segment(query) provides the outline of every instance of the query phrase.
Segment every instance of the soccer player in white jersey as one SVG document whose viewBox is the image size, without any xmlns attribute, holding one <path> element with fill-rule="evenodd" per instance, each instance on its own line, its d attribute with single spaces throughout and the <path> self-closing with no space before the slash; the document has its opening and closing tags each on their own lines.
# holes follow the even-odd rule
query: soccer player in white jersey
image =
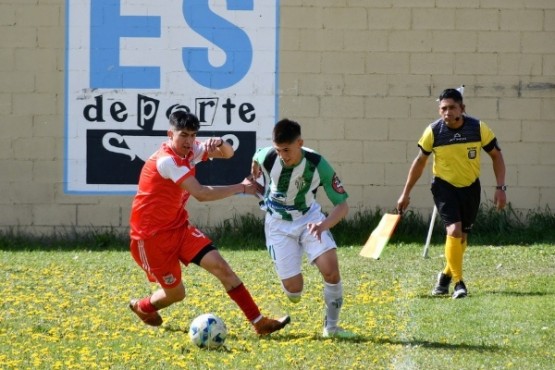
<svg viewBox="0 0 555 370">
<path fill-rule="evenodd" d="M 348 195 L 330 164 L 321 155 L 310 149 L 303 147 L 300 124 L 288 119 L 283 119 L 276 124 L 273 130 L 273 146 L 258 149 L 253 158 L 252 175 L 256 179 L 263 175 L 267 185 L 262 195 L 262 208 L 266 211 L 265 222 L 266 245 L 285 293 L 294 304 L 300 301 L 303 289 L 303 277 L 301 269 L 303 255 L 306 254 L 308 261 L 319 269 L 324 281 L 325 318 L 323 332 L 323 337 L 333 337 L 348 338 L 356 335 L 338 326 L 343 299 L 343 289 L 336 250 L 336 244 L 329 230 L 348 214 L 349 207 L 347 201 Z M 315 200 L 316 191 L 321 185 L 334 207 L 327 216 L 322 212 L 320 204 Z"/>
</svg>

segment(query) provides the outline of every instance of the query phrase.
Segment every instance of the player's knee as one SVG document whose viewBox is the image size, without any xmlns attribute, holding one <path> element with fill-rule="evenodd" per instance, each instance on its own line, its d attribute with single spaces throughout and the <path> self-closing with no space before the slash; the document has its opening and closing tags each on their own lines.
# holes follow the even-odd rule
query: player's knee
<svg viewBox="0 0 555 370">
<path fill-rule="evenodd" d="M 302 296 L 302 292 L 303 290 L 302 286 L 286 286 L 286 285 L 282 283 L 282 288 L 284 292 L 288 298 L 292 303 L 296 303 L 300 302 Z"/>
<path fill-rule="evenodd" d="M 322 273 L 323 281 L 329 284 L 336 284 L 340 282 L 341 281 L 341 277 L 339 271 L 340 270 L 334 270 L 326 273 Z"/>
</svg>

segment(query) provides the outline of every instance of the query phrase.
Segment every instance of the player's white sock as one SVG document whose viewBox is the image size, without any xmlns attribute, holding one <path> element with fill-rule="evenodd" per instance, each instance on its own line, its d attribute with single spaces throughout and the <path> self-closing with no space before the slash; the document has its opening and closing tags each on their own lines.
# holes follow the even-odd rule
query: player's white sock
<svg viewBox="0 0 555 370">
<path fill-rule="evenodd" d="M 340 312 L 343 302 L 343 289 L 341 281 L 336 284 L 330 284 L 324 281 L 324 299 L 326 306 L 326 314 L 325 327 L 329 329 L 336 328 L 339 320 L 339 316 Z"/>
</svg>

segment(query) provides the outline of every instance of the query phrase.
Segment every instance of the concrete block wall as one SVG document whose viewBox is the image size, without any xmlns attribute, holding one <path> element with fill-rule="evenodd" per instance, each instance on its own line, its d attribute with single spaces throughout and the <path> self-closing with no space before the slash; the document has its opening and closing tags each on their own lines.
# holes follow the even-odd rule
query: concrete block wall
<svg viewBox="0 0 555 370">
<path fill-rule="evenodd" d="M 302 123 L 306 145 L 318 150 L 331 161 L 349 192 L 352 209 L 392 209 L 404 184 L 409 166 L 417 151 L 416 142 L 426 125 L 437 117 L 436 97 L 442 89 L 466 84 L 465 97 L 468 112 L 488 122 L 500 139 L 507 166 L 508 199 L 515 209 L 524 210 L 555 206 L 555 1 L 549 0 L 280 0 L 280 117 L 290 117 Z M 44 233 L 109 229 L 126 230 L 132 196 L 80 196 L 64 194 L 64 45 L 65 0 L 18 0 L 0 2 L 0 178 L 0 228 L 35 233 Z M 214 225 L 236 213 L 257 212 L 256 201 L 245 196 L 209 203 L 190 202 L 192 220 L 202 226 Z M 426 173 L 413 192 L 413 209 L 425 214 L 431 211 L 432 201 L 429 192 L 429 177 Z M 485 155 L 483 166 L 484 201 L 492 198 L 494 184 L 490 159 Z M 321 197 L 325 208 L 330 204 Z"/>
<path fill-rule="evenodd" d="M 319 150 L 333 162 L 351 195 L 351 205 L 360 209 L 378 207 L 387 210 L 393 209 L 404 184 L 409 166 L 417 151 L 416 142 L 427 124 L 437 118 L 437 95 L 445 88 L 466 84 L 465 101 L 468 113 L 486 121 L 496 132 L 504 152 L 507 169 L 508 198 L 514 208 L 523 211 L 553 206 L 555 170 L 551 153 L 555 152 L 554 134 L 555 86 L 554 60 L 555 50 L 555 3 L 547 1 L 429 1 L 282 1 L 281 86 L 281 115 L 297 118 L 304 125 L 305 143 Z M 430 171 L 422 177 L 412 196 L 412 207 L 424 214 L 431 212 L 432 200 L 429 192 Z M 482 172 L 483 200 L 492 202 L 494 181 L 491 159 L 484 154 Z"/>
</svg>

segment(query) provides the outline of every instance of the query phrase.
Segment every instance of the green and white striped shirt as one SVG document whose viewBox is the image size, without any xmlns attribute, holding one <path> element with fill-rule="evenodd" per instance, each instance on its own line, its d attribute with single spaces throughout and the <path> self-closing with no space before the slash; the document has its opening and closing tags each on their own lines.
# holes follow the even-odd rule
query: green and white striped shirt
<svg viewBox="0 0 555 370">
<path fill-rule="evenodd" d="M 323 186 L 327 196 L 334 206 L 345 201 L 348 196 L 334 170 L 324 157 L 309 148 L 302 147 L 302 158 L 299 164 L 292 167 L 286 167 L 280 159 L 274 147 L 266 147 L 258 150 L 253 158 L 261 167 L 266 184 L 263 203 L 267 211 L 273 216 L 285 220 L 294 220 L 306 214 L 315 201 L 315 195 L 319 186 Z"/>
</svg>

